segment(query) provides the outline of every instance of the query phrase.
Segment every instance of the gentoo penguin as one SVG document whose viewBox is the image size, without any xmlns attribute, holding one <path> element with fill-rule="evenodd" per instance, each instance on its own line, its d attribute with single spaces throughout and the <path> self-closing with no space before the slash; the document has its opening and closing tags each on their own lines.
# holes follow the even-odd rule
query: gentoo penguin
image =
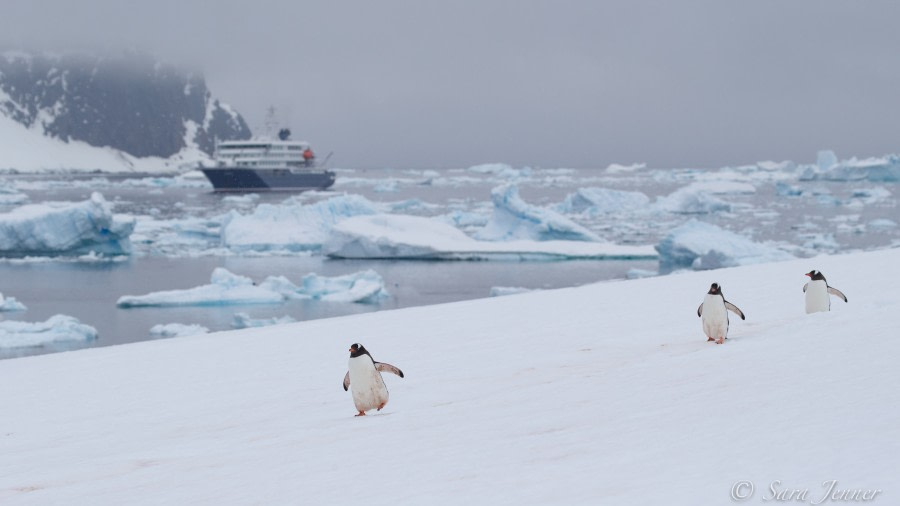
<svg viewBox="0 0 900 506">
<path fill-rule="evenodd" d="M 830 311 L 830 299 L 829 294 L 837 296 L 847 302 L 847 297 L 839 290 L 828 285 L 824 276 L 820 271 L 814 269 L 805 275 L 810 277 L 810 281 L 804 285 L 803 290 L 805 293 L 805 306 L 807 314 L 817 312 Z"/>
<path fill-rule="evenodd" d="M 364 416 L 366 411 L 373 409 L 380 410 L 387 404 L 389 393 L 380 372 L 390 372 L 404 378 L 403 372 L 395 366 L 385 363 L 376 362 L 364 346 L 358 343 L 353 343 L 350 348 L 349 369 L 343 380 L 343 387 L 346 392 L 352 385 L 352 394 L 355 406 L 358 411 L 357 416 Z"/>
<path fill-rule="evenodd" d="M 708 341 L 714 341 L 718 344 L 722 344 L 727 337 L 729 324 L 728 315 L 726 310 L 730 310 L 739 316 L 743 321 L 745 318 L 743 312 L 734 305 L 724 299 L 724 296 L 718 283 L 713 283 L 705 297 L 703 302 L 698 308 L 697 312 L 698 316 L 702 318 L 702 323 L 703 329 L 708 338 Z"/>
</svg>

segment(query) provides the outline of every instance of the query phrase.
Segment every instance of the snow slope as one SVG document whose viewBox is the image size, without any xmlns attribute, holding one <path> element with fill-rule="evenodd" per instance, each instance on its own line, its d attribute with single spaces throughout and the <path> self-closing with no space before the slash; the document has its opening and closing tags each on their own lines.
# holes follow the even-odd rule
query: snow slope
<svg viewBox="0 0 900 506">
<path fill-rule="evenodd" d="M 894 504 L 900 492 L 900 384 L 899 294 L 885 285 L 885 272 L 896 272 L 900 249 L 895 249 L 531 292 L 517 295 L 0 361 L 0 501 L 3 505 L 314 504 L 642 504 L 691 505 L 731 504 L 731 491 L 749 492 L 742 480 L 754 482 L 755 494 L 744 504 L 759 504 L 775 490 L 808 489 L 807 505 L 824 495 L 823 482 L 836 479 L 838 489 L 881 490 L 873 504 Z M 351 342 L 364 343 L 376 359 L 402 367 L 406 379 L 384 375 L 392 396 L 384 411 L 356 419 L 351 396 L 341 388 Z M 747 314 L 747 321 L 731 320 L 730 339 L 723 345 L 707 344 L 695 311 L 712 281 L 721 282 L 725 296 Z M 811 268 L 819 269 L 849 297 L 849 303 L 834 301 L 832 312 L 804 315 L 802 287 Z"/>
</svg>

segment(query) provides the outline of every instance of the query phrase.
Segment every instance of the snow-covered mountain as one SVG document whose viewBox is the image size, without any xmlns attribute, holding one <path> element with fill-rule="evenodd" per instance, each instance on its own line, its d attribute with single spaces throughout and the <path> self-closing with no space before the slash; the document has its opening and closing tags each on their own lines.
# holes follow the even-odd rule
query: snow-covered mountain
<svg viewBox="0 0 900 506">
<path fill-rule="evenodd" d="M 90 170 L 133 171 L 173 169 L 182 164 L 200 160 L 212 154 L 215 139 L 247 139 L 252 134 L 241 115 L 211 94 L 202 75 L 157 62 L 146 54 L 130 52 L 117 57 L 74 55 L 35 55 L 19 52 L 0 53 L 0 168 L 29 172 L 43 170 Z"/>
</svg>

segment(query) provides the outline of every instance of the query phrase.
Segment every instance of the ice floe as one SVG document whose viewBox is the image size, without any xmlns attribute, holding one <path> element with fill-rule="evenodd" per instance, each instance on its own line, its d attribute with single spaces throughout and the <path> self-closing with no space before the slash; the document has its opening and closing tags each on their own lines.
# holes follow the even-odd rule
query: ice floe
<svg viewBox="0 0 900 506">
<path fill-rule="evenodd" d="M 559 213 L 574 214 L 582 213 L 590 215 L 635 211 L 646 209 L 650 203 L 650 198 L 642 192 L 626 191 L 605 188 L 590 187 L 579 189 L 575 192 L 568 195 L 563 202 L 554 207 Z"/>
<path fill-rule="evenodd" d="M 286 315 L 281 317 L 261 318 L 251 318 L 249 314 L 244 312 L 239 312 L 234 314 L 232 323 L 232 327 L 237 329 L 262 327 L 296 322 L 296 320 L 290 316 Z"/>
<path fill-rule="evenodd" d="M 494 207 L 492 216 L 484 228 L 478 231 L 475 235 L 478 240 L 495 241 L 525 240 L 538 241 L 601 241 L 600 237 L 589 230 L 552 209 L 530 205 L 520 198 L 517 185 L 504 185 L 492 189 L 491 196 Z"/>
<path fill-rule="evenodd" d="M 150 334 L 157 337 L 181 337 L 209 333 L 210 331 L 208 328 L 198 324 L 189 324 L 172 323 L 168 324 L 158 324 L 153 326 L 150 330 Z"/>
<path fill-rule="evenodd" d="M 281 294 L 255 285 L 251 278 L 231 273 L 226 269 L 219 267 L 214 270 L 211 276 L 210 284 L 182 290 L 169 290 L 156 292 L 140 296 L 125 295 L 118 299 L 117 305 L 124 308 L 144 306 L 203 306 L 226 305 L 261 304 L 279 304 L 285 300 Z"/>
<path fill-rule="evenodd" d="M 439 220 L 413 216 L 381 214 L 348 218 L 335 225 L 328 241 L 322 248 L 323 254 L 338 258 L 359 258 L 453 260 L 554 260 L 582 258 L 607 259 L 656 259 L 656 254 L 652 246 L 637 246 L 619 245 L 602 242 L 570 241 L 534 241 L 526 240 L 504 241 L 480 241 L 470 237 L 458 229 Z"/>
<path fill-rule="evenodd" d="M 348 217 L 376 213 L 376 206 L 369 200 L 361 196 L 352 194 L 333 197 L 322 201 L 310 204 L 283 205 L 259 204 L 253 212 L 245 215 L 234 211 L 224 218 L 221 228 L 221 237 L 222 245 L 239 252 L 248 250 L 261 251 L 277 250 L 298 251 L 318 250 L 327 239 L 334 224 Z"/>
<path fill-rule="evenodd" d="M 97 339 L 97 332 L 94 327 L 81 323 L 78 319 L 66 315 L 56 314 L 44 322 L 0 321 L 0 348 L 12 348 L 35 347 L 54 344 L 91 341 Z"/>
<path fill-rule="evenodd" d="M 134 219 L 114 215 L 111 208 L 100 193 L 94 192 L 89 200 L 77 203 L 49 203 L 24 205 L 0 216 L 0 254 L 18 256 L 41 254 L 67 254 L 72 255 L 93 252 L 108 255 L 130 254 L 131 248 L 129 237 L 135 225 Z"/>
<path fill-rule="evenodd" d="M 792 255 L 774 247 L 755 242 L 743 236 L 707 223 L 692 219 L 669 232 L 655 247 L 659 254 L 660 273 L 666 274 L 679 269 L 688 269 L 703 270 L 759 263 L 783 261 L 794 258 Z"/>
<path fill-rule="evenodd" d="M 258 284 L 248 277 L 232 273 L 224 268 L 218 267 L 212 273 L 210 283 L 189 289 L 161 291 L 139 296 L 128 295 L 120 297 L 116 304 L 120 307 L 125 308 L 144 306 L 211 306 L 265 304 L 280 304 L 291 299 L 315 299 L 342 302 L 370 302 L 387 294 L 382 278 L 373 270 L 329 278 L 312 273 L 305 276 L 299 287 L 283 276 L 270 276 Z"/>
<path fill-rule="evenodd" d="M 0 293 L 0 312 L 5 312 L 24 311 L 28 309 L 24 304 L 20 302 L 14 297 L 4 297 L 2 293 Z"/>
</svg>

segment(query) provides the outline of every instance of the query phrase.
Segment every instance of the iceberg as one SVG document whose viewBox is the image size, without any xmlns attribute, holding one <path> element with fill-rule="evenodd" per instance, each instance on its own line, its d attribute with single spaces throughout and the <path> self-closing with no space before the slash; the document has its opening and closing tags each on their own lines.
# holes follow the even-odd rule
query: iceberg
<svg viewBox="0 0 900 506">
<path fill-rule="evenodd" d="M 130 254 L 131 248 L 129 238 L 135 226 L 134 219 L 113 216 L 111 208 L 100 193 L 94 192 L 89 200 L 78 203 L 29 204 L 16 208 L 8 213 L 0 214 L 0 255 L 17 256 L 40 254 L 46 255 L 59 254 L 75 255 L 91 252 L 112 256 Z"/>
<path fill-rule="evenodd" d="M 555 206 L 556 210 L 562 213 L 572 214 L 583 213 L 594 216 L 602 214 L 626 211 L 634 211 L 646 208 L 650 202 L 649 196 L 641 192 L 625 191 L 602 188 L 580 188 L 574 193 L 568 195 L 562 203 Z"/>
<path fill-rule="evenodd" d="M 776 248 L 755 242 L 745 237 L 710 224 L 692 219 L 673 230 L 664 237 L 656 247 L 659 254 L 659 269 L 661 274 L 666 274 L 679 269 L 691 268 L 697 270 L 704 270 L 768 262 L 775 262 L 793 259 L 792 255 Z"/>
<path fill-rule="evenodd" d="M 124 296 L 119 298 L 117 305 L 123 308 L 146 306 L 164 307 L 169 306 L 214 306 L 260 304 L 279 304 L 291 299 L 310 299 L 349 302 L 369 302 L 387 294 L 382 278 L 372 270 L 331 278 L 310 274 L 304 276 L 301 286 L 296 285 L 283 276 L 270 276 L 257 285 L 248 277 L 234 274 L 220 266 L 213 271 L 210 284 L 182 290 L 171 290 L 156 292 L 140 296 Z"/>
<path fill-rule="evenodd" d="M 476 239 L 490 241 L 528 240 L 537 241 L 601 241 L 599 237 L 589 230 L 555 211 L 528 204 L 520 198 L 517 185 L 504 185 L 492 189 L 491 196 L 494 207 L 493 214 L 487 225 L 476 233 Z"/>
<path fill-rule="evenodd" d="M 252 213 L 245 215 L 233 212 L 224 219 L 221 228 L 221 237 L 222 245 L 237 251 L 260 251 L 283 250 L 294 252 L 303 251 L 318 251 L 327 238 L 334 224 L 345 218 L 359 215 L 376 214 L 375 205 L 364 197 L 357 195 L 342 195 L 312 204 L 284 204 L 280 205 L 260 204 Z"/>
<path fill-rule="evenodd" d="M 882 157 L 873 157 L 860 160 L 854 157 L 848 160 L 839 161 L 833 151 L 820 151 L 818 155 L 816 165 L 805 165 L 799 177 L 802 180 L 851 181 L 865 180 L 871 182 L 900 182 L 900 156 L 893 154 Z"/>
<path fill-rule="evenodd" d="M 302 279 L 300 286 L 295 285 L 283 276 L 270 276 L 260 284 L 260 287 L 282 295 L 285 299 L 311 299 L 342 302 L 371 302 L 388 295 L 383 278 L 372 269 L 351 274 L 333 277 L 322 276 L 312 273 L 305 275 Z"/>
<path fill-rule="evenodd" d="M 116 306 L 123 308 L 146 306 L 164 307 L 171 306 L 205 306 L 259 304 L 278 304 L 284 302 L 284 298 L 281 294 L 255 285 L 250 278 L 232 273 L 226 269 L 219 267 L 212 272 L 210 284 L 182 290 L 171 290 L 156 292 L 140 296 L 125 295 L 119 298 Z"/>
<path fill-rule="evenodd" d="M 728 203 L 714 196 L 702 187 L 693 185 L 689 185 L 674 192 L 667 196 L 658 197 L 654 205 L 655 209 L 661 211 L 679 214 L 706 214 L 723 211 L 727 212 L 731 211 L 731 204 Z"/>
<path fill-rule="evenodd" d="M 46 345 L 75 342 L 88 342 L 96 339 L 98 334 L 95 328 L 82 323 L 76 318 L 66 315 L 56 314 L 44 322 L 0 321 L 0 348 L 8 349 L 12 348 L 35 347 Z"/>
<path fill-rule="evenodd" d="M 0 293 L 0 312 L 7 312 L 24 311 L 28 308 L 22 303 L 17 300 L 13 297 L 4 297 L 2 293 Z"/>
<path fill-rule="evenodd" d="M 197 324 L 187 324 L 172 323 L 168 324 L 158 324 L 153 326 L 150 330 L 150 334 L 157 337 L 181 337 L 209 333 L 210 331 L 208 328 Z"/>
<path fill-rule="evenodd" d="M 253 328 L 290 323 L 296 322 L 295 319 L 287 315 L 281 317 L 263 318 L 259 318 L 255 319 L 250 317 L 248 313 L 240 312 L 234 314 L 232 325 L 232 327 L 239 329 L 248 328 Z"/>
<path fill-rule="evenodd" d="M 329 239 L 322 247 L 323 254 L 336 258 L 450 260 L 556 260 L 579 259 L 653 259 L 658 258 L 652 246 L 632 246 L 611 244 L 602 242 L 566 241 L 479 241 L 441 220 L 414 216 L 381 214 L 369 216 L 359 216 L 343 220 L 335 226 Z"/>
</svg>

